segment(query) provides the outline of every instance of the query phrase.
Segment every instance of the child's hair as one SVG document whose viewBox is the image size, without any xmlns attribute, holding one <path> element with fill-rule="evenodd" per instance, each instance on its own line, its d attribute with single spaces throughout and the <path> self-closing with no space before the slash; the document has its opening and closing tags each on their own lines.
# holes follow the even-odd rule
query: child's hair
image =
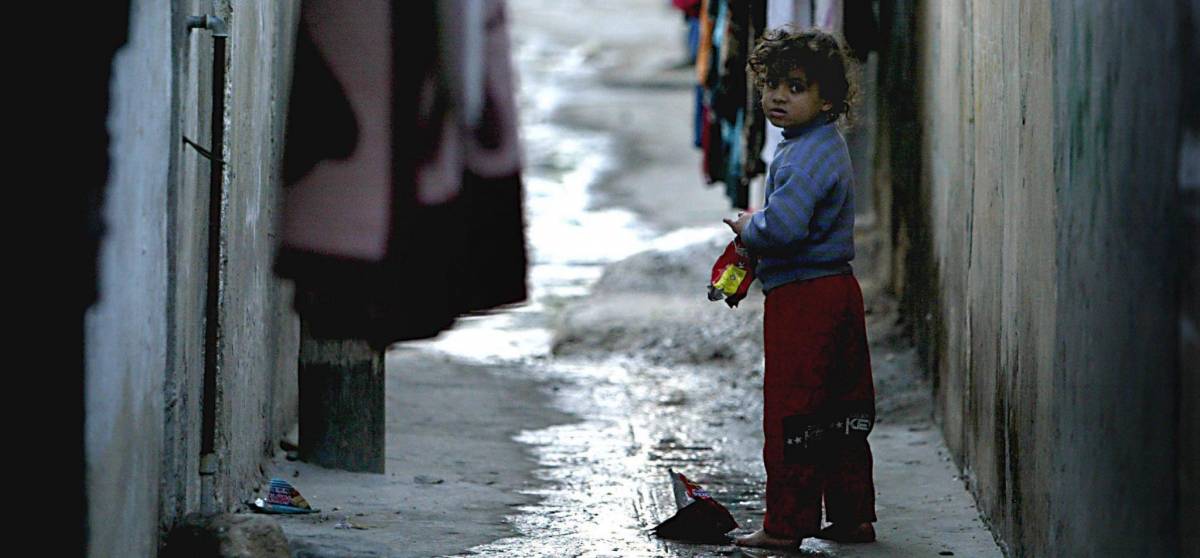
<svg viewBox="0 0 1200 558">
<path fill-rule="evenodd" d="M 828 121 L 833 122 L 844 115 L 848 116 L 857 92 L 849 50 L 838 36 L 815 28 L 800 30 L 788 27 L 781 27 L 765 33 L 749 56 L 747 69 L 754 81 L 755 88 L 761 92 L 766 84 L 785 81 L 792 70 L 797 69 L 803 70 L 808 81 L 818 83 L 821 98 L 833 106 L 826 114 Z"/>
</svg>

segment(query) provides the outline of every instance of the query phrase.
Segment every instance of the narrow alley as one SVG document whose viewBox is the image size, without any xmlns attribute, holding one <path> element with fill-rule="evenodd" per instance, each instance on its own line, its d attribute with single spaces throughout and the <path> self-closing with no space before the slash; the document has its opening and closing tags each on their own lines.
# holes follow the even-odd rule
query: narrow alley
<svg viewBox="0 0 1200 558">
<path fill-rule="evenodd" d="M 628 1 L 569 8 L 554 2 L 512 2 L 514 54 L 522 83 L 520 102 L 526 146 L 532 303 L 494 315 L 465 320 L 433 341 L 395 345 L 388 353 L 389 433 L 388 474 L 364 490 L 351 487 L 367 479 L 336 480 L 328 472 L 284 462 L 271 472 L 304 486 L 308 498 L 338 507 L 338 512 L 282 521 L 285 532 L 314 556 L 346 555 L 411 556 L 737 556 L 739 549 L 664 542 L 646 531 L 675 512 L 665 470 L 674 467 L 708 488 L 746 528 L 762 522 L 761 411 L 761 295 L 733 310 L 703 299 L 709 264 L 731 235 L 719 221 L 729 210 L 722 191 L 700 181 L 698 152 L 687 145 L 692 72 L 674 67 L 685 57 L 678 15 L 663 5 Z M 881 422 L 875 433 L 882 535 L 879 545 L 840 546 L 814 539 L 805 544 L 807 556 L 1000 556 L 932 425 L 928 386 L 917 369 L 914 350 L 898 336 L 894 304 L 875 288 L 870 302 Z M 359 530 L 331 530 L 340 519 L 365 527 Z M 668 199 L 696 200 L 677 213 Z M 864 276 L 872 262 L 855 262 Z"/>
<path fill-rule="evenodd" d="M 1200 62 L 1200 0 L 1157 0 L 1154 21 L 1135 27 L 1121 1 L 1010 5 L 1000 1 L 757 0 L 449 1 L 411 10 L 436 29 L 406 34 L 392 3 L 188 1 L 159 6 L 134 0 L 125 45 L 115 52 L 108 120 L 111 166 L 97 213 L 96 300 L 83 314 L 84 556 L 501 557 L 833 557 L 1200 556 L 1196 537 L 1200 320 L 1200 78 L 1182 70 Z M 706 297 L 713 262 L 735 235 L 721 220 L 765 204 L 764 180 L 779 129 L 764 123 L 754 93 L 744 93 L 736 126 L 701 142 L 702 99 L 727 90 L 698 78 L 697 52 L 711 46 L 714 64 L 745 67 L 744 41 L 782 24 L 834 30 L 856 48 L 859 97 L 845 134 L 856 174 L 853 274 L 862 286 L 875 398 L 873 457 L 877 541 L 844 543 L 809 537 L 795 550 L 748 549 L 732 542 L 764 526 L 764 294 L 757 284 L 735 309 Z M 652 529 L 677 511 L 669 471 L 681 472 L 704 488 L 737 520 L 726 545 L 658 538 Z M 260 513 L 272 479 L 289 482 L 303 497 L 294 513 Z M 712 159 L 718 142 L 727 149 L 718 175 Z M 348 192 L 343 181 L 375 185 Z"/>
</svg>

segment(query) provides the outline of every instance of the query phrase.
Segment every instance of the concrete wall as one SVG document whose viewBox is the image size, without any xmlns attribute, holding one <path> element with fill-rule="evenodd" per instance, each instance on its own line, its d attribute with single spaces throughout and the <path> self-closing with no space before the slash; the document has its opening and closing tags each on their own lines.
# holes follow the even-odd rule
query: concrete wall
<svg viewBox="0 0 1200 558">
<path fill-rule="evenodd" d="M 179 0 L 169 3 L 133 1 L 128 45 L 115 58 L 110 119 L 112 170 L 104 211 L 109 229 L 100 253 L 99 301 L 86 317 L 86 448 L 90 526 L 89 553 L 96 556 L 149 556 L 155 553 L 159 533 L 192 511 L 232 509 L 261 482 L 258 466 L 275 441 L 296 424 L 298 322 L 291 311 L 290 288 L 270 274 L 279 197 L 283 130 L 298 2 L 217 4 L 204 0 Z M 202 486 L 200 471 L 208 249 L 209 162 L 182 142 L 182 135 L 204 146 L 212 145 L 210 130 L 212 38 L 208 31 L 185 32 L 186 16 L 215 12 L 229 21 L 225 174 L 221 247 L 220 326 L 216 438 L 217 472 Z"/>
<path fill-rule="evenodd" d="M 1184 528 L 1186 556 L 1200 558 L 1200 530 L 1192 528 L 1200 522 L 1200 125 L 1193 121 L 1188 133 L 1186 146 L 1181 150 L 1181 156 L 1189 159 L 1189 164 L 1181 169 L 1181 192 L 1183 196 L 1182 243 L 1185 251 L 1183 265 L 1183 282 L 1181 287 L 1180 346 L 1181 373 L 1180 398 L 1180 458 L 1181 508 L 1180 523 Z M 1193 99 L 1200 99 L 1200 88 L 1195 88 Z M 1194 56 L 1195 63 L 1200 66 L 1200 56 Z M 1200 106 L 1194 106 L 1192 110 L 1199 110 Z"/>
<path fill-rule="evenodd" d="M 222 246 L 225 258 L 221 302 L 222 330 L 218 401 L 216 454 L 222 458 L 216 474 L 215 509 L 226 509 L 246 499 L 259 482 L 258 457 L 271 450 L 297 416 L 296 366 L 299 341 L 299 323 L 291 314 L 291 289 L 274 277 L 272 268 L 281 199 L 282 136 L 290 81 L 292 43 L 299 16 L 299 2 L 236 2 L 220 10 L 228 15 L 230 52 L 227 93 L 226 192 Z"/>
<path fill-rule="evenodd" d="M 1056 292 L 1055 288 L 1053 159 L 1051 105 L 1049 14 L 1044 2 L 931 2 L 916 11 L 920 50 L 916 56 L 921 137 L 919 185 L 905 194 L 916 196 L 918 211 L 897 215 L 908 257 L 899 271 L 908 315 L 920 337 L 937 390 L 937 403 L 947 442 L 958 458 L 985 514 L 1016 550 L 1044 544 L 1032 518 L 1047 518 L 1050 459 L 1054 453 L 1038 442 L 1050 439 L 1054 345 Z"/>
<path fill-rule="evenodd" d="M 1180 402 L 1180 515 L 1183 555 L 1189 558 L 1200 558 L 1200 530 L 1194 527 L 1200 523 L 1200 73 L 1193 70 L 1185 73 L 1184 100 L 1184 131 L 1180 149 L 1179 177 L 1181 196 L 1181 243 L 1183 247 L 1182 280 L 1180 287 L 1180 350 L 1181 378 L 1179 394 Z M 1186 41 L 1190 39 L 1187 68 L 1200 68 L 1200 0 L 1191 0 L 1187 26 L 1182 34 Z"/>
<path fill-rule="evenodd" d="M 160 526 L 164 531 L 189 512 L 200 508 L 199 456 L 201 452 L 201 435 L 207 281 L 209 165 L 195 150 L 182 144 L 181 139 L 171 144 L 172 173 L 167 187 L 170 198 L 166 209 L 170 220 L 166 238 L 170 247 L 169 276 L 172 298 L 167 306 L 169 339 L 164 391 L 165 402 L 164 465 L 160 497 L 161 507 Z M 171 15 L 173 49 L 175 94 L 172 117 L 176 130 L 172 137 L 186 137 L 203 146 L 212 145 L 211 123 L 212 37 L 202 32 L 184 33 L 186 16 L 211 12 L 211 3 L 203 0 L 175 1 Z"/>
<path fill-rule="evenodd" d="M 167 180 L 172 149 L 172 57 L 169 4 L 135 0 L 131 5 L 128 43 L 115 55 L 109 116 L 111 166 L 104 211 L 108 229 L 100 251 L 98 279 L 99 299 L 85 319 L 85 434 L 88 483 L 89 553 L 96 556 L 152 556 L 156 548 L 158 490 L 162 453 L 163 417 L 163 378 L 167 349 Z"/>
<path fill-rule="evenodd" d="M 1055 500 L 1054 518 L 1075 518 L 1054 528 L 1052 543 L 1079 544 L 1080 551 L 1095 554 L 1120 550 L 1163 556 L 1178 553 L 1176 423 L 1178 311 L 1176 296 L 1178 260 L 1172 226 L 1178 196 L 1177 167 L 1183 65 L 1179 1 L 1150 2 L 1064 2 L 1054 7 L 1055 67 L 1055 141 L 1057 198 L 1058 322 L 1055 387 L 1061 463 L 1056 475 L 1056 494 L 1076 496 Z"/>
<path fill-rule="evenodd" d="M 935 383 L 938 413 L 946 438 L 985 514 L 1013 555 L 1174 555 L 1179 552 L 1177 387 L 1179 383 L 1177 299 L 1180 247 L 1174 234 L 1178 132 L 1181 118 L 1182 28 L 1178 2 L 956 0 L 894 3 L 885 19 L 891 36 L 882 74 L 884 143 L 882 210 L 892 232 L 893 284 Z"/>
</svg>

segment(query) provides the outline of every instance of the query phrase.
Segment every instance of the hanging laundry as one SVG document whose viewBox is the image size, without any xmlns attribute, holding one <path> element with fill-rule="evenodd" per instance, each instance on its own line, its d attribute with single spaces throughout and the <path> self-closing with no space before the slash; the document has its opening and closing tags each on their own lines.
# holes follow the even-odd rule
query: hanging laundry
<svg viewBox="0 0 1200 558">
<path fill-rule="evenodd" d="M 873 0 L 844 0 L 843 12 L 844 16 L 843 26 L 845 39 L 855 58 L 861 63 L 865 63 L 871 51 L 878 51 L 880 47 L 881 33 L 873 8 Z"/>
<path fill-rule="evenodd" d="M 380 262 L 386 254 L 393 202 L 391 158 L 392 49 L 389 3 L 379 0 L 357 4 L 355 10 L 339 9 L 335 1 L 304 1 L 299 31 L 285 150 L 286 191 L 283 230 L 285 248 L 367 262 Z"/>
<path fill-rule="evenodd" d="M 766 161 L 760 155 L 762 149 L 767 121 L 761 108 L 760 95 L 753 82 L 753 78 L 747 74 L 746 118 L 743 128 L 746 158 L 744 158 L 742 175 L 746 178 L 747 189 L 749 184 L 749 179 L 764 174 L 767 168 Z M 750 0 L 747 24 L 748 40 L 746 54 L 747 59 L 759 40 L 767 30 L 766 0 Z M 749 204 L 748 189 L 746 195 L 746 203 Z"/>
<path fill-rule="evenodd" d="M 726 195 L 733 207 L 744 209 L 748 207 L 748 180 L 743 173 L 744 142 L 741 133 L 745 118 L 746 98 L 750 93 L 747 84 L 745 66 L 748 55 L 748 6 L 744 2 L 732 0 L 722 0 L 726 9 L 726 27 L 722 44 L 722 54 L 719 65 L 720 77 L 713 99 L 713 108 L 721 124 L 721 137 L 726 165 L 721 180 L 725 185 Z"/>
<path fill-rule="evenodd" d="M 427 209 L 453 195 L 452 209 L 445 215 L 430 212 L 429 230 L 443 230 L 453 224 L 455 230 L 444 231 L 458 248 L 446 265 L 446 281 L 456 314 L 481 310 L 524 300 L 527 296 L 520 149 L 506 10 L 503 1 L 456 0 L 438 4 L 439 28 L 448 39 L 438 43 L 443 53 L 450 52 L 421 92 L 419 122 L 443 122 L 436 142 L 441 145 L 435 157 L 419 162 L 416 180 L 418 204 Z M 477 36 L 478 40 L 462 41 L 464 35 Z M 436 76 L 447 86 L 436 88 Z M 472 72 L 482 72 L 482 79 L 472 78 Z M 473 21 L 478 27 L 463 27 Z"/>
<path fill-rule="evenodd" d="M 456 259 L 453 268 L 454 297 L 461 312 L 478 311 L 525 300 L 527 296 L 526 278 L 527 256 L 525 249 L 521 171 L 521 152 L 518 134 L 518 122 L 506 11 L 503 1 L 487 2 L 484 17 L 485 78 L 483 84 L 483 103 L 479 123 L 466 138 L 466 173 L 460 202 L 463 206 L 464 250 L 470 257 Z"/>
<path fill-rule="evenodd" d="M 709 37 L 709 48 L 702 67 L 706 71 L 702 77 L 702 83 L 705 89 L 704 99 L 705 127 L 702 134 L 703 154 L 703 168 L 706 180 L 710 184 L 725 180 L 727 164 L 727 148 L 722 137 L 722 119 L 715 109 L 722 77 L 722 63 L 729 23 L 728 5 L 726 0 L 708 0 L 706 14 L 712 28 Z"/>
<path fill-rule="evenodd" d="M 296 307 L 315 337 L 364 339 L 378 345 L 431 336 L 450 326 L 457 315 L 525 299 L 526 276 L 519 154 L 504 1 L 461 0 L 433 3 L 397 3 L 375 0 L 346 4 L 330 0 L 305 0 L 302 6 L 285 152 L 284 236 L 276 262 L 277 273 L 296 282 Z"/>
<path fill-rule="evenodd" d="M 702 126 L 701 133 L 702 169 L 706 182 L 711 184 L 717 181 L 718 173 L 714 169 L 719 168 L 720 164 L 716 159 L 720 151 L 717 138 L 719 127 L 712 109 L 712 94 L 719 76 L 716 67 L 720 54 L 720 45 L 725 26 L 721 4 L 722 0 L 702 0 L 700 45 L 696 62 L 697 80 L 701 88 L 701 114 Z"/>
<path fill-rule="evenodd" d="M 815 10 L 813 14 L 813 20 L 811 25 L 829 31 L 837 33 L 841 33 L 843 28 L 843 0 L 816 0 L 814 3 Z"/>
<path fill-rule="evenodd" d="M 751 139 L 751 129 L 761 128 L 765 120 L 745 68 L 749 52 L 761 34 L 766 20 L 766 0 L 733 1 L 729 0 L 712 0 L 705 5 L 705 23 L 711 21 L 711 33 L 701 26 L 701 45 L 707 35 L 711 45 L 703 59 L 698 61 L 698 71 L 704 68 L 704 109 L 706 122 L 701 141 L 704 151 L 703 165 L 707 182 L 724 182 L 727 196 L 734 207 L 748 208 L 750 179 L 764 171 L 765 165 L 759 155 L 761 144 L 758 139 Z"/>
<path fill-rule="evenodd" d="M 706 85 L 712 57 L 713 41 L 713 35 L 715 20 L 712 16 L 710 9 L 717 0 L 702 0 L 699 15 L 699 38 L 695 65 L 696 71 L 696 83 L 702 87 Z"/>
<path fill-rule="evenodd" d="M 699 58 L 705 39 L 702 38 L 706 18 L 702 15 L 703 5 L 708 0 L 673 0 L 673 5 L 683 13 L 688 28 L 687 47 L 687 63 L 695 66 L 699 64 Z M 698 83 L 694 87 L 693 132 L 692 140 L 694 147 L 702 147 L 702 131 L 704 126 L 703 87 Z"/>
</svg>

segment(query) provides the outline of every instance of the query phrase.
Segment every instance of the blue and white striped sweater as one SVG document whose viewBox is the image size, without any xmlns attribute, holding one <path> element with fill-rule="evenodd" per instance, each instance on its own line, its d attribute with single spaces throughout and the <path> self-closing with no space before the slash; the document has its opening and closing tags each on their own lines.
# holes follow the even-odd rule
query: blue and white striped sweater
<svg viewBox="0 0 1200 558">
<path fill-rule="evenodd" d="M 741 234 L 742 243 L 760 260 L 755 270 L 765 292 L 790 282 L 852 272 L 849 262 L 854 258 L 854 177 L 848 150 L 844 139 L 833 123 L 814 122 L 806 126 L 784 130 L 784 139 L 778 146 L 769 168 L 766 185 L 766 205 L 753 215 Z"/>
</svg>

